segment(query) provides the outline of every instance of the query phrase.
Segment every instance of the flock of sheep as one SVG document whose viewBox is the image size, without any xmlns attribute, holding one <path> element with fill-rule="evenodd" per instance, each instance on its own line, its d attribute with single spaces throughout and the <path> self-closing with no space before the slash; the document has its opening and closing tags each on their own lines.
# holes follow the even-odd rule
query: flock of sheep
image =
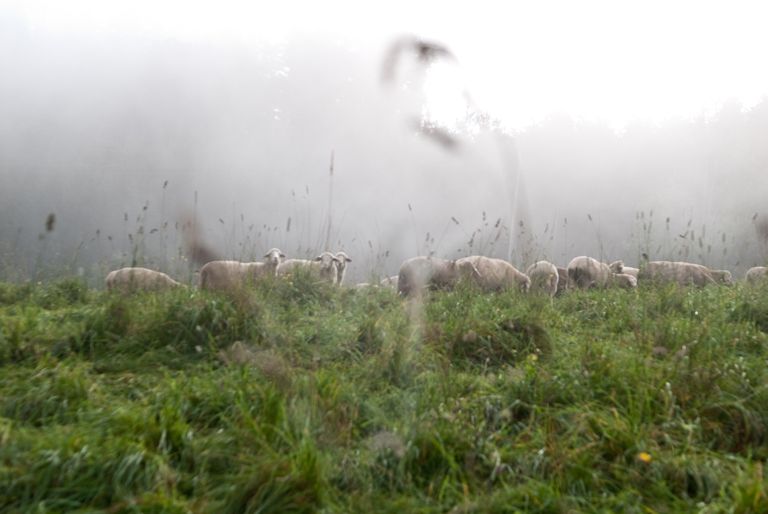
<svg viewBox="0 0 768 514">
<path fill-rule="evenodd" d="M 266 277 L 287 276 L 297 271 L 302 270 L 332 284 L 341 285 L 345 275 L 347 264 L 352 261 L 345 252 L 323 252 L 313 260 L 297 259 L 285 259 L 285 254 L 277 248 L 272 248 L 265 254 L 263 262 L 243 262 L 228 260 L 217 260 L 206 263 L 200 270 L 200 288 L 204 290 L 217 291 L 228 291 L 250 285 Z M 156 291 L 165 290 L 184 286 L 164 273 L 140 267 L 129 267 L 111 271 L 106 278 L 106 289 L 127 292 L 139 290 Z"/>
<path fill-rule="evenodd" d="M 731 285 L 733 281 L 730 271 L 711 269 L 705 266 L 686 262 L 650 261 L 645 258 L 640 268 L 624 266 L 622 261 L 607 263 L 585 256 L 573 258 L 565 269 L 546 261 L 539 261 L 528 267 L 524 274 L 505 260 L 480 256 L 473 256 L 450 260 L 421 256 L 406 260 L 401 266 L 398 275 L 385 278 L 378 284 L 360 283 L 355 288 L 388 287 L 395 289 L 404 297 L 415 296 L 428 289 L 451 289 L 460 282 L 472 283 L 484 291 L 497 291 L 509 289 L 545 294 L 553 297 L 568 288 L 581 289 L 616 287 L 628 289 L 636 288 L 639 281 L 662 283 L 675 283 L 682 286 Z M 273 248 L 266 253 L 262 262 L 246 262 L 219 260 L 206 263 L 200 270 L 200 289 L 214 291 L 229 291 L 250 285 L 266 277 L 286 277 L 301 270 L 329 283 L 342 286 L 351 258 L 344 252 L 323 252 L 313 260 L 289 259 L 279 249 Z M 106 278 L 107 289 L 123 291 L 148 290 L 161 290 L 184 286 L 164 273 L 145 268 L 129 267 L 110 272 Z M 749 269 L 745 277 L 746 281 L 753 284 L 768 279 L 768 268 L 760 266 Z"/>
</svg>

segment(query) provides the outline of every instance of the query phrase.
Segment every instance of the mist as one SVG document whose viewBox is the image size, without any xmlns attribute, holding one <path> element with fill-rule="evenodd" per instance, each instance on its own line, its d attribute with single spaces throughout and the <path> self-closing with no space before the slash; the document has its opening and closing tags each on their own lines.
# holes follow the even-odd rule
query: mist
<svg viewBox="0 0 768 514">
<path fill-rule="evenodd" d="M 574 256 L 585 255 L 636 265 L 643 251 L 653 258 L 698 262 L 739 272 L 768 260 L 768 244 L 761 232 L 768 181 L 768 97 L 746 107 L 736 98 L 709 112 L 657 121 L 629 121 L 619 130 L 609 122 L 555 111 L 521 128 L 470 101 L 456 124 L 431 118 L 431 100 L 423 87 L 430 68 L 407 52 L 398 65 L 395 83 L 382 84 L 382 63 L 398 33 L 360 39 L 308 34 L 276 42 L 178 39 L 138 33 L 77 33 L 36 30 L 20 17 L 0 12 L 0 219 L 0 275 L 7 280 L 38 280 L 75 272 L 100 285 L 107 270 L 126 265 L 145 265 L 191 281 L 199 264 L 189 259 L 188 237 L 193 232 L 225 259 L 257 260 L 272 246 L 293 257 L 311 257 L 326 248 L 346 251 L 352 258 L 349 282 L 396 273 L 400 263 L 410 256 L 431 254 L 451 258 L 472 253 L 508 258 L 520 269 L 543 257 L 563 266 Z M 448 92 L 471 86 L 446 84 Z M 56 223 L 45 227 L 52 212 Z"/>
</svg>

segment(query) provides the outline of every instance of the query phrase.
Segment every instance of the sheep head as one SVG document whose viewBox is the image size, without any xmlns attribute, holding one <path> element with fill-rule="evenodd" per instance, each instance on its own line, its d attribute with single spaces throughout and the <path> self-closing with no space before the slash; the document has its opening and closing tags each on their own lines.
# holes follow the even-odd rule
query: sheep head
<svg viewBox="0 0 768 514">
<path fill-rule="evenodd" d="M 337 281 L 338 274 L 339 260 L 332 252 L 323 252 L 314 259 L 314 262 L 318 263 L 320 276 L 335 284 Z"/>
<path fill-rule="evenodd" d="M 282 259 L 286 258 L 285 254 L 276 248 L 271 248 L 264 256 L 264 261 L 275 266 L 279 265 Z"/>
<path fill-rule="evenodd" d="M 609 267 L 612 273 L 616 274 L 620 274 L 624 272 L 623 271 L 624 264 L 622 260 L 617 260 L 617 261 L 610 262 Z"/>
</svg>

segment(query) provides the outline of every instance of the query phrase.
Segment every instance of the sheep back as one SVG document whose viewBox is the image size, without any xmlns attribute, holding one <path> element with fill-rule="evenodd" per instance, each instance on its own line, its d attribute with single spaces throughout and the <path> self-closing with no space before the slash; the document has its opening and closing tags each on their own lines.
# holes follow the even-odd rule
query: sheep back
<svg viewBox="0 0 768 514">
<path fill-rule="evenodd" d="M 157 271 L 141 267 L 128 267 L 111 271 L 107 276 L 105 280 L 106 286 L 108 290 L 116 290 L 126 292 L 130 292 L 139 290 L 152 291 L 159 291 L 171 289 L 182 285 L 164 273 Z"/>
<path fill-rule="evenodd" d="M 469 256 L 455 261 L 461 270 L 461 275 L 485 291 L 496 291 L 516 288 L 526 293 L 530 287 L 531 281 L 527 275 L 519 271 L 511 264 L 505 260 L 480 256 Z"/>
<path fill-rule="evenodd" d="M 559 287 L 559 277 L 558 268 L 553 264 L 547 261 L 542 260 L 535 263 L 527 268 L 526 273 L 531 281 L 530 290 L 534 292 L 546 294 L 553 297 L 557 294 Z"/>
<path fill-rule="evenodd" d="M 768 267 L 760 266 L 750 268 L 745 275 L 745 279 L 748 284 L 755 285 L 766 280 L 768 277 Z"/>
<path fill-rule="evenodd" d="M 456 262 L 433 257 L 417 256 L 403 262 L 398 273 L 397 284 L 397 289 L 400 294 L 406 296 L 417 294 L 427 288 L 436 289 L 451 288 L 457 283 L 460 277 Z"/>
<path fill-rule="evenodd" d="M 638 279 L 645 281 L 645 280 L 659 283 L 675 283 L 682 286 L 696 285 L 700 287 L 716 283 L 708 268 L 702 265 L 685 262 L 661 261 L 652 261 L 640 268 Z"/>
<path fill-rule="evenodd" d="M 568 275 L 568 287 L 583 289 L 588 289 L 593 287 L 604 288 L 609 285 L 613 273 L 608 265 L 590 257 L 584 256 L 580 256 L 571 260 L 567 267 Z"/>
</svg>

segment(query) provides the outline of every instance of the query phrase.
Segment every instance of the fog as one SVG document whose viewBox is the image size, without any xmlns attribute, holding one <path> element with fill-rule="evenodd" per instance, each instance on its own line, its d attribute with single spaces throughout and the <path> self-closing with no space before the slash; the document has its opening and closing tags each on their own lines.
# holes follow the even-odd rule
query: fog
<svg viewBox="0 0 768 514">
<path fill-rule="evenodd" d="M 108 269 L 133 264 L 161 269 L 182 280 L 192 280 L 199 264 L 190 258 L 189 241 L 195 236 L 223 258 L 254 260 L 276 245 L 290 256 L 310 257 L 325 249 L 344 250 L 352 257 L 349 282 L 397 273 L 400 262 L 409 256 L 432 254 L 444 257 L 479 254 L 508 258 L 520 269 L 543 257 L 563 266 L 573 257 L 584 254 L 636 266 L 643 251 L 656 259 L 687 260 L 739 272 L 768 260 L 764 199 L 768 190 L 768 97 L 745 101 L 738 96 L 687 116 L 671 115 L 662 119 L 626 119 L 624 123 L 553 109 L 521 125 L 510 112 L 483 101 L 483 83 L 451 41 L 423 36 L 451 52 L 427 61 L 404 45 L 386 81 L 386 58 L 409 36 L 389 28 L 364 37 L 307 32 L 277 41 L 171 37 L 142 32 L 58 31 L 35 26 L 16 11 L 0 9 L 0 279 L 38 280 L 76 272 L 99 285 Z M 516 68 L 503 51 L 496 66 Z"/>
</svg>

